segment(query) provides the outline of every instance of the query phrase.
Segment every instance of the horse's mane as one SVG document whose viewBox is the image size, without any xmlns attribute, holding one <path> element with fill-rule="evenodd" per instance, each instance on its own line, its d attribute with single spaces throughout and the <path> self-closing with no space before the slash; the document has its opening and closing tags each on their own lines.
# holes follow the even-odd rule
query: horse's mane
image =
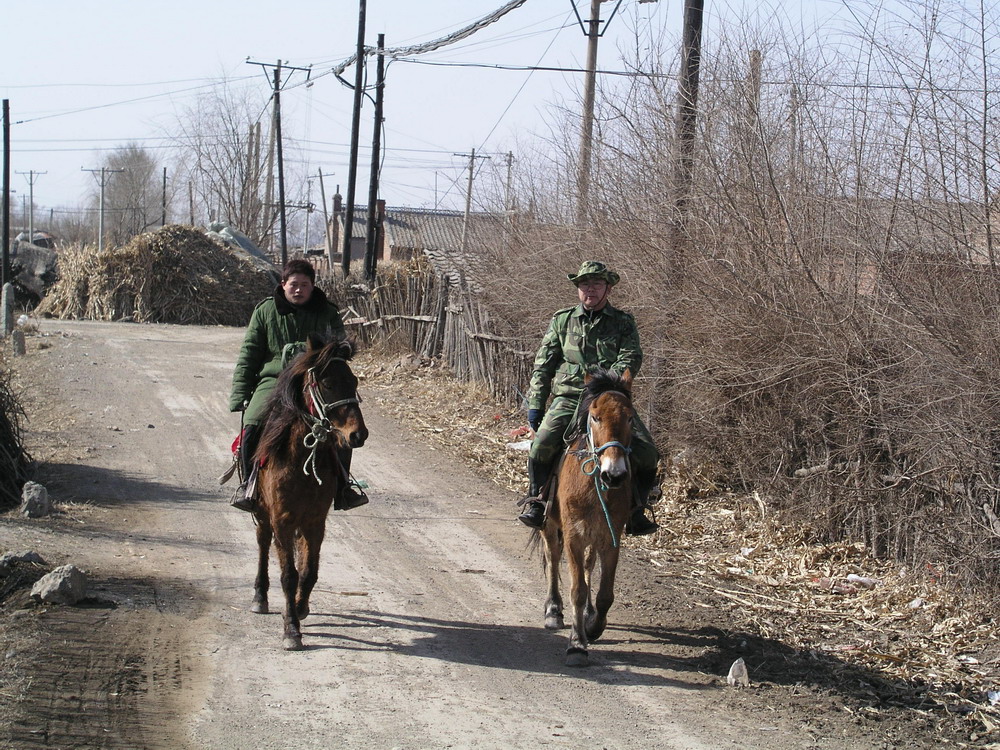
<svg viewBox="0 0 1000 750">
<path fill-rule="evenodd" d="M 577 412 L 577 421 L 573 433 L 574 437 L 583 436 L 587 431 L 587 421 L 590 408 L 595 399 L 606 392 L 613 391 L 622 393 L 631 406 L 631 390 L 629 385 L 621 375 L 609 369 L 598 368 L 589 372 L 590 378 L 585 385 Z"/>
<path fill-rule="evenodd" d="M 305 377 L 311 368 L 321 374 L 334 359 L 351 360 L 357 345 L 350 339 L 337 342 L 327 336 L 319 334 L 309 334 L 306 350 L 294 358 L 279 376 L 264 412 L 263 431 L 257 452 L 258 456 L 270 455 L 275 449 L 288 445 L 291 428 L 306 408 L 303 394 Z"/>
</svg>

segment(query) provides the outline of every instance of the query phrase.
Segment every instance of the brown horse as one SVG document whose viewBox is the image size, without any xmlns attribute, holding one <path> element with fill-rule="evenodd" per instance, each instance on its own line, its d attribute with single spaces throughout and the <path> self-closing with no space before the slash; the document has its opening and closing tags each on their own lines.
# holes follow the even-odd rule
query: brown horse
<svg viewBox="0 0 1000 750">
<path fill-rule="evenodd" d="M 559 589 L 559 567 L 561 554 L 565 551 L 570 575 L 570 592 L 573 616 L 566 662 L 570 666 L 586 666 L 588 662 L 588 643 L 597 639 L 606 628 L 608 612 L 614 600 L 614 586 L 620 543 L 632 503 L 633 487 L 629 458 L 632 430 L 631 374 L 628 370 L 622 376 L 607 370 L 599 370 L 587 378 L 578 412 L 577 439 L 566 453 L 557 476 L 555 495 L 542 534 L 548 590 L 544 624 L 547 629 L 563 628 L 563 604 Z M 591 597 L 594 567 L 600 560 L 600 580 L 595 603 Z"/>
<path fill-rule="evenodd" d="M 330 506 L 350 478 L 338 456 L 338 449 L 362 447 L 368 436 L 356 390 L 358 381 L 348 365 L 354 350 L 352 342 L 326 341 L 316 335 L 310 335 L 305 350 L 281 373 L 270 400 L 256 457 L 261 464 L 258 474 L 259 501 L 255 509 L 259 555 L 252 612 L 268 613 L 268 560 L 271 541 L 275 543 L 281 571 L 281 584 L 285 599 L 283 647 L 289 651 L 303 648 L 299 622 L 309 614 L 309 597 L 318 577 L 319 556 Z"/>
</svg>

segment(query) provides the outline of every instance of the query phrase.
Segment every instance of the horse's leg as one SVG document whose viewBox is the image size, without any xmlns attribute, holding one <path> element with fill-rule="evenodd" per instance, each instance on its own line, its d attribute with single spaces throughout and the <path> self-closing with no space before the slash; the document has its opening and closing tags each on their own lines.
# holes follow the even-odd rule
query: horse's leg
<svg viewBox="0 0 1000 750">
<path fill-rule="evenodd" d="M 585 613 L 589 597 L 585 564 L 585 552 L 582 539 L 571 532 L 564 534 L 564 542 L 570 577 L 570 595 L 573 608 L 573 616 L 566 662 L 567 666 L 587 666 L 589 662 L 587 648 L 587 635 L 584 625 Z"/>
<path fill-rule="evenodd" d="M 549 629 L 560 629 L 564 627 L 563 608 L 563 603 L 559 588 L 559 565 L 561 557 L 561 532 L 555 519 L 549 518 L 541 532 L 544 545 L 544 557 L 548 591 L 544 614 L 544 628 Z"/>
<path fill-rule="evenodd" d="M 274 539 L 281 570 L 281 583 L 285 601 L 285 605 L 283 621 L 284 626 L 283 643 L 285 650 L 298 650 L 302 649 L 300 625 L 295 606 L 295 599 L 299 577 L 295 562 L 295 546 L 294 531 L 290 526 L 284 524 L 274 527 Z"/>
<path fill-rule="evenodd" d="M 318 577 L 320 550 L 325 532 L 325 518 L 320 518 L 319 522 L 302 531 L 298 541 L 298 553 L 299 575 L 298 590 L 296 600 L 296 609 L 299 620 L 304 619 L 309 616 L 309 597 Z"/>
<path fill-rule="evenodd" d="M 269 516 L 261 509 L 256 514 L 256 535 L 258 546 L 258 567 L 254 590 L 254 597 L 252 602 L 251 611 L 260 614 L 267 614 L 269 610 L 268 601 L 269 579 L 268 575 L 269 555 L 273 534 Z"/>
<path fill-rule="evenodd" d="M 597 640 L 603 633 L 607 624 L 607 615 L 614 601 L 614 588 L 617 566 L 619 558 L 619 548 L 608 545 L 600 551 L 601 569 L 600 581 L 596 596 L 596 609 L 589 614 L 586 623 L 587 638 L 591 641 Z"/>
<path fill-rule="evenodd" d="M 597 552 L 595 546 L 591 544 L 587 547 L 584 560 L 584 573 L 586 581 L 586 588 L 588 593 L 584 615 L 585 621 L 589 621 L 594 615 L 593 597 L 592 596 L 594 589 L 593 579 Z"/>
</svg>

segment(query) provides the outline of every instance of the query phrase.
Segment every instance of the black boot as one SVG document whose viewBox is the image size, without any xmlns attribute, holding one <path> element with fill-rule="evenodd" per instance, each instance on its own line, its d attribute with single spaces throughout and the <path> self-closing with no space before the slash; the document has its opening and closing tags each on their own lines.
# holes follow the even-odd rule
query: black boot
<svg viewBox="0 0 1000 750">
<path fill-rule="evenodd" d="M 254 458 L 259 439 L 260 425 L 248 424 L 243 429 L 239 449 L 240 471 L 241 483 L 235 492 L 230 502 L 231 506 L 240 510 L 251 512 L 255 509 L 257 499 L 256 484 L 258 465 Z"/>
<path fill-rule="evenodd" d="M 640 536 L 652 534 L 658 530 L 658 524 L 648 519 L 645 514 L 645 506 L 641 505 L 637 505 L 632 510 L 631 515 L 626 524 L 626 533 L 633 536 Z"/>
<path fill-rule="evenodd" d="M 353 450 L 349 448 L 337 448 L 337 455 L 344 471 L 344 480 L 340 491 L 334 501 L 334 510 L 348 510 L 365 505 L 370 501 L 359 485 L 351 479 L 350 472 Z"/>
<path fill-rule="evenodd" d="M 648 506 L 650 495 L 656 486 L 656 474 L 636 476 L 635 491 L 633 495 L 633 507 L 625 529 L 627 534 L 635 536 L 649 535 L 657 531 L 659 527 L 655 522 L 648 519 L 645 514 L 645 510 Z"/>
<path fill-rule="evenodd" d="M 528 459 L 529 492 L 527 496 L 520 501 L 518 505 L 523 506 L 523 510 L 516 518 L 529 527 L 541 529 L 545 521 L 545 499 L 543 495 L 551 473 L 551 464 Z"/>
</svg>

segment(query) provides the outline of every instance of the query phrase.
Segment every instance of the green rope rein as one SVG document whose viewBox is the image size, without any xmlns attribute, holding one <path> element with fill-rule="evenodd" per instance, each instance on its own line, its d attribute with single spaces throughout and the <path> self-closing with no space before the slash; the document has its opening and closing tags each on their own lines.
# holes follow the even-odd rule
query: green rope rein
<svg viewBox="0 0 1000 750">
<path fill-rule="evenodd" d="M 590 422 L 588 418 L 587 429 L 587 441 L 590 455 L 581 462 L 581 470 L 585 475 L 593 477 L 596 493 L 607 523 L 613 547 L 618 548 L 618 541 L 613 526 L 604 493 L 610 488 L 600 479 L 600 468 L 598 460 L 601 452 L 610 447 L 620 447 L 627 455 L 631 453 L 631 448 L 617 441 L 609 441 L 598 448 L 594 448 Z"/>
</svg>

